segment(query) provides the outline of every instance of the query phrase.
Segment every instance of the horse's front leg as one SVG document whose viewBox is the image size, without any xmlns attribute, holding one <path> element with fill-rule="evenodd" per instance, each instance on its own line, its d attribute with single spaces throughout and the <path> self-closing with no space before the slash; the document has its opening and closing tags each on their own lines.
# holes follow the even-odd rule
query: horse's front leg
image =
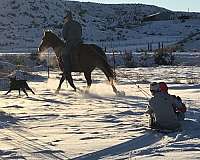
<svg viewBox="0 0 200 160">
<path fill-rule="evenodd" d="M 57 88 L 55 93 L 58 94 L 61 88 L 61 86 L 65 79 L 65 77 L 64 73 L 63 73 L 61 78 L 59 84 L 58 88 Z"/>
<path fill-rule="evenodd" d="M 76 90 L 76 88 L 73 82 L 73 81 L 72 77 L 71 72 L 67 72 L 66 75 L 66 79 L 69 83 L 70 85 L 74 90 L 75 92 Z"/>
</svg>

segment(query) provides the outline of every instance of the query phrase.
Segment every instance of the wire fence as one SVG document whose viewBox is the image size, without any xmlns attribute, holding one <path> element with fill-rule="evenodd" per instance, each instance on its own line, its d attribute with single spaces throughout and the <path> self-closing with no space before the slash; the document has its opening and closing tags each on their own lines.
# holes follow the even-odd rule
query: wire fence
<svg viewBox="0 0 200 160">
<path fill-rule="evenodd" d="M 39 66 L 48 66 L 52 68 L 56 68 L 58 66 L 57 63 L 57 59 L 54 53 L 50 52 L 40 54 L 32 53 L 26 53 L 21 52 L 17 53 L 0 53 L 0 71 L 9 72 L 13 70 L 14 69 L 22 69 L 28 71 L 35 71 L 35 69 Z"/>
<path fill-rule="evenodd" d="M 9 86 L 9 79 L 14 75 L 16 71 L 20 70 L 23 74 L 24 73 L 27 78 L 25 79 L 31 81 L 36 79 L 39 80 L 44 79 L 49 77 L 50 73 L 50 69 L 54 69 L 55 70 L 58 68 L 57 63 L 57 59 L 56 59 L 54 54 L 47 52 L 49 53 L 44 53 L 40 55 L 39 54 L 31 53 L 0 53 L 0 90 L 4 90 L 8 88 Z M 40 72 L 47 76 L 44 78 L 37 76 L 32 76 L 34 75 L 38 75 L 36 74 Z"/>
</svg>

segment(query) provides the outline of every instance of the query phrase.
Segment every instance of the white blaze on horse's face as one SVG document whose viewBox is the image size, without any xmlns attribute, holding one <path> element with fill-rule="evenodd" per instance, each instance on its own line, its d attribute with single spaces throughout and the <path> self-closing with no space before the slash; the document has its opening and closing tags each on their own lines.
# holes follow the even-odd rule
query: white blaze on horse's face
<svg viewBox="0 0 200 160">
<path fill-rule="evenodd" d="M 39 52 L 42 52 L 48 49 L 48 48 L 45 38 L 45 32 L 44 35 L 38 49 Z"/>
<path fill-rule="evenodd" d="M 40 52 L 42 52 L 47 49 L 44 47 L 44 45 L 43 40 L 42 40 L 39 46 L 38 51 Z"/>
<path fill-rule="evenodd" d="M 43 39 L 40 43 L 39 47 L 38 48 L 38 52 L 42 52 L 42 46 L 41 48 L 43 41 Z"/>
</svg>

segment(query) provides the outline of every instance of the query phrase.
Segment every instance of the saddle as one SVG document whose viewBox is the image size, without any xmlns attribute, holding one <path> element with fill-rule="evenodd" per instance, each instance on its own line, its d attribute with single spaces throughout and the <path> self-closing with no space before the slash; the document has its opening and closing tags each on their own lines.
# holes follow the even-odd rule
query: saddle
<svg viewBox="0 0 200 160">
<path fill-rule="evenodd" d="M 81 46 L 82 45 L 84 44 L 80 42 L 79 43 L 71 45 L 72 44 L 68 45 L 66 44 L 68 43 L 65 43 L 65 47 L 63 51 L 60 52 L 68 52 L 66 53 L 62 53 L 61 56 L 57 57 L 58 58 L 59 66 L 62 71 L 64 71 L 64 67 L 66 67 L 66 62 L 67 64 L 68 62 L 69 66 L 67 65 L 68 68 L 70 68 L 70 70 L 75 70 L 80 69 L 80 53 L 78 51 Z M 62 54 L 66 54 L 65 56 L 68 58 L 63 58 Z M 65 62 L 65 66 L 64 64 Z"/>
</svg>

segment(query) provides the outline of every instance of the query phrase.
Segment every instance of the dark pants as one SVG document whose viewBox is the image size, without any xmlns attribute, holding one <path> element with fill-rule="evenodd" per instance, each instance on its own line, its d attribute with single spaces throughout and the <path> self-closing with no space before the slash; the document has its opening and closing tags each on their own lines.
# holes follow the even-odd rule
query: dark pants
<svg viewBox="0 0 200 160">
<path fill-rule="evenodd" d="M 62 56 L 63 62 L 64 72 L 66 73 L 71 71 L 71 59 L 70 52 L 70 48 L 66 46 L 66 48 L 65 46 L 62 52 Z"/>
<path fill-rule="evenodd" d="M 185 113 L 183 112 L 176 112 L 177 117 L 179 121 L 183 121 L 185 117 Z"/>
<path fill-rule="evenodd" d="M 64 64 L 63 63 L 64 68 L 64 72 L 66 73 L 71 72 L 71 68 L 72 70 L 71 65 L 72 67 L 71 59 L 72 59 L 71 55 L 72 49 L 77 47 L 80 43 L 83 43 L 79 40 L 75 41 L 66 42 L 66 44 L 62 52 L 62 57 Z"/>
<path fill-rule="evenodd" d="M 155 129 L 158 130 L 156 129 L 161 130 L 167 130 L 165 129 L 170 130 L 175 130 L 173 131 L 179 130 L 181 126 L 179 125 L 172 127 L 174 128 L 169 127 L 171 128 L 164 127 L 155 121 L 155 118 L 152 116 L 150 116 L 149 122 L 149 126 L 151 129 Z"/>
</svg>

